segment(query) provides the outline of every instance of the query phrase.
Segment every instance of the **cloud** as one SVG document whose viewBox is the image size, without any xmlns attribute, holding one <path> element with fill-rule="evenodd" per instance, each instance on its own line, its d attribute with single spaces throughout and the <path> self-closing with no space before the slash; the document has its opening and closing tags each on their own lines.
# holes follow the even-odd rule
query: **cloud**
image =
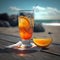
<svg viewBox="0 0 60 60">
<path fill-rule="evenodd" d="M 33 6 L 34 13 L 35 15 L 35 19 L 60 19 L 60 10 L 56 9 L 58 8 L 49 7 L 45 7 L 37 6 Z"/>
<path fill-rule="evenodd" d="M 56 19 L 60 19 L 60 10 L 56 8 L 50 7 L 42 7 L 38 5 L 37 6 L 33 6 L 34 14 L 34 18 L 39 20 L 40 19 L 54 19 L 55 20 Z M 9 7 L 9 11 L 10 10 L 15 14 L 19 13 L 19 9 L 20 11 L 21 9 L 14 6 L 10 6 L 12 7 Z"/>
<path fill-rule="evenodd" d="M 13 11 L 17 11 L 21 10 L 21 9 L 14 6 L 12 6 L 8 8 Z"/>
</svg>

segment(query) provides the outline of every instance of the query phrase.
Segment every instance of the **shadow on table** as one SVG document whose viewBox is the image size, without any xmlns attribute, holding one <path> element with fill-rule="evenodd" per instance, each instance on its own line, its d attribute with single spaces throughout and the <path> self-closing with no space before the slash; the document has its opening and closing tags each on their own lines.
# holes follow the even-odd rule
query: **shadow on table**
<svg viewBox="0 0 60 60">
<path fill-rule="evenodd" d="M 0 53 L 14 53 L 19 54 L 20 53 L 25 54 L 34 53 L 38 51 L 36 50 L 23 50 L 25 51 L 15 49 L 9 48 L 3 48 L 5 49 L 0 48 Z"/>
</svg>

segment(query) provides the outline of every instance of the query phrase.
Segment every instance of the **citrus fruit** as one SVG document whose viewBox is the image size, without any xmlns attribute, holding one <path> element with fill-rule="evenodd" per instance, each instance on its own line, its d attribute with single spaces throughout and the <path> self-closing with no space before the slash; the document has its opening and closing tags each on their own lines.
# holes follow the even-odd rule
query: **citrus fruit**
<svg viewBox="0 0 60 60">
<path fill-rule="evenodd" d="M 43 48 L 47 47 L 52 43 L 52 39 L 50 38 L 34 38 L 33 41 L 36 45 Z"/>
<path fill-rule="evenodd" d="M 20 16 L 19 15 L 18 20 L 19 25 L 17 26 L 22 27 L 28 28 L 29 26 L 30 28 L 30 23 L 28 17 L 24 16 Z"/>
</svg>

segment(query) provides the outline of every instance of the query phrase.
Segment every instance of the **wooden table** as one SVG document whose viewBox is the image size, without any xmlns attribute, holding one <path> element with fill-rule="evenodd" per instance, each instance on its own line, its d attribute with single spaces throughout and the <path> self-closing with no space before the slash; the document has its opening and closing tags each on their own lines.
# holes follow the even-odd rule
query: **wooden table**
<svg viewBox="0 0 60 60">
<path fill-rule="evenodd" d="M 3 33 L 0 33 L 0 60 L 60 60 L 60 44 L 58 44 L 52 43 L 49 47 L 49 49 L 45 50 L 41 50 L 41 49 L 37 47 L 36 50 L 27 51 L 25 54 L 25 51 L 23 55 L 21 52 L 22 51 L 12 49 L 8 49 L 4 47 L 15 43 L 19 41 L 20 40 L 19 36 L 16 36 Z"/>
</svg>

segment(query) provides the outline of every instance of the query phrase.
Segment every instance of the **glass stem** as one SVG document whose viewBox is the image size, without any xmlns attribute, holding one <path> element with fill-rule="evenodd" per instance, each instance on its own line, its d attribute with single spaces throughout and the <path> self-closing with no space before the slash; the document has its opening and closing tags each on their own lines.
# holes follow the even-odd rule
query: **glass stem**
<svg viewBox="0 0 60 60">
<path fill-rule="evenodd" d="M 27 47 L 31 47 L 30 40 L 22 40 L 22 46 Z"/>
</svg>

